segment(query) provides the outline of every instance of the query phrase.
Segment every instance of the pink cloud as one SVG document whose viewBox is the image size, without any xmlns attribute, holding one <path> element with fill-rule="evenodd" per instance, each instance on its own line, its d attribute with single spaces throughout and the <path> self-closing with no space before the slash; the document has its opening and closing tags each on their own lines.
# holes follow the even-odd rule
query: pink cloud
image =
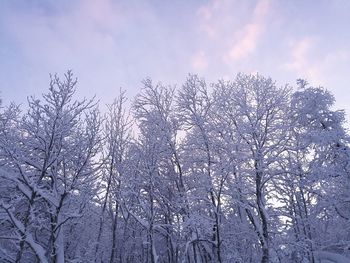
<svg viewBox="0 0 350 263">
<path fill-rule="evenodd" d="M 199 20 L 199 31 L 205 33 L 205 35 L 215 40 L 216 39 L 222 37 L 222 35 L 226 33 L 226 31 L 231 30 L 233 25 L 238 25 L 238 20 L 237 13 L 235 16 L 235 9 L 237 5 L 237 1 L 231 0 L 213 0 L 208 2 L 208 3 L 204 5 L 199 7 L 197 11 L 197 16 Z"/>
<path fill-rule="evenodd" d="M 295 73 L 299 77 L 304 78 L 308 80 L 313 83 L 325 86 L 333 85 L 329 81 L 330 76 L 327 76 L 327 72 L 337 72 L 339 65 L 344 64 L 348 64 L 350 60 L 350 50 L 331 50 L 321 55 L 323 56 L 314 56 L 313 53 L 318 50 L 318 40 L 314 37 L 308 36 L 303 38 L 296 41 L 291 41 L 289 45 L 290 47 L 290 60 L 283 64 L 282 68 Z"/>
<path fill-rule="evenodd" d="M 225 54 L 224 59 L 229 62 L 231 59 L 235 60 L 239 60 L 244 58 L 250 54 L 256 49 L 257 42 L 258 36 L 262 33 L 262 29 L 260 25 L 256 23 L 252 23 L 245 26 L 242 31 L 239 32 L 235 38 L 235 42 L 228 52 L 229 53 Z"/>
<path fill-rule="evenodd" d="M 192 57 L 191 62 L 192 68 L 196 71 L 202 71 L 206 69 L 207 69 L 208 65 L 207 57 L 204 51 L 199 51 Z"/>
<path fill-rule="evenodd" d="M 290 51 L 291 57 L 291 61 L 287 62 L 285 65 L 286 68 L 292 70 L 297 71 L 298 73 L 302 71 L 305 67 L 307 63 L 308 53 L 310 49 L 314 44 L 314 40 L 310 37 L 306 37 L 298 41 L 294 41 L 290 43 L 291 53 Z"/>
<path fill-rule="evenodd" d="M 315 48 L 316 43 L 316 39 L 308 36 L 301 39 L 297 41 L 291 41 L 289 45 L 290 47 L 290 60 L 282 66 L 289 71 L 295 72 L 299 77 L 304 78 L 316 83 L 323 84 L 324 83 L 321 71 L 321 67 L 316 65 L 314 60 L 310 57 L 310 51 Z"/>
<path fill-rule="evenodd" d="M 269 13 L 270 7 L 270 0 L 259 0 L 256 5 L 252 17 L 251 22 L 243 26 L 243 29 L 234 34 L 232 40 L 231 39 L 232 44 L 230 48 L 227 53 L 223 56 L 225 62 L 229 63 L 233 60 L 235 61 L 243 59 L 252 54 L 256 50 L 259 40 L 265 29 L 265 16 Z"/>
<path fill-rule="evenodd" d="M 266 24 L 266 17 L 270 14 L 271 8 L 271 0 L 257 0 L 253 8 L 250 6 L 250 2 L 233 1 L 225 0 L 213 0 L 199 8 L 197 12 L 199 19 L 199 28 L 200 32 L 204 32 L 210 41 L 214 42 L 220 50 L 219 59 L 227 64 L 241 60 L 254 53 L 265 30 Z"/>
<path fill-rule="evenodd" d="M 269 12 L 271 7 L 271 3 L 270 0 L 259 0 L 256 5 L 254 10 L 254 14 L 255 18 L 259 19 L 263 19 L 268 13 Z"/>
</svg>

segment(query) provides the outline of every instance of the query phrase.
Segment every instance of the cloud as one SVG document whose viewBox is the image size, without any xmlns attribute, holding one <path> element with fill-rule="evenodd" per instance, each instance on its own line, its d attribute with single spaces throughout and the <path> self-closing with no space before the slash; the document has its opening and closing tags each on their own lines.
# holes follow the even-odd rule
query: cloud
<svg viewBox="0 0 350 263">
<path fill-rule="evenodd" d="M 321 50 L 318 39 L 314 37 L 308 36 L 297 40 L 290 41 L 289 46 L 290 52 L 289 57 L 289 61 L 285 62 L 282 67 L 283 68 L 288 71 L 294 72 L 299 77 L 304 78 L 318 85 L 329 86 L 333 84 L 328 80 L 331 78 L 330 73 L 337 74 L 344 66 L 350 62 L 350 50 L 337 49 Z"/>
<path fill-rule="evenodd" d="M 196 13 L 199 20 L 199 31 L 205 33 L 205 35 L 214 40 L 221 37 L 225 34 L 229 32 L 232 28 L 238 21 L 237 17 L 234 11 L 237 3 L 233 0 L 211 0 L 206 4 L 199 7 Z"/>
<path fill-rule="evenodd" d="M 121 29 L 121 22 L 123 18 L 119 9 L 112 1 L 105 0 L 99 1 L 87 0 L 89 1 L 76 1 L 72 2 L 60 1 L 60 5 L 57 1 L 48 1 L 45 5 L 31 6 L 29 9 L 26 5 L 14 6 L 9 6 L 8 10 L 0 23 L 6 24 L 6 38 L 11 40 L 16 45 L 19 59 L 24 72 L 31 71 L 33 75 L 40 71 L 42 75 L 47 77 L 48 73 L 61 72 L 71 68 L 82 77 L 86 77 L 80 72 L 86 72 L 88 67 L 94 66 L 96 72 L 103 59 L 112 66 L 112 59 L 116 58 L 117 54 L 111 51 L 116 49 L 117 43 L 113 34 Z"/>
<path fill-rule="evenodd" d="M 15 73 L 10 76 L 16 84 L 10 85 L 23 86 L 31 86 L 24 96 L 35 93 L 40 94 L 47 88 L 48 73 L 62 73 L 71 68 L 80 80 L 79 91 L 89 96 L 96 94 L 103 97 L 108 89 L 109 93 L 120 85 L 124 86 L 138 84 L 148 72 L 139 70 L 142 66 L 147 69 L 152 67 L 146 67 L 141 63 L 152 63 L 147 55 L 155 50 L 158 46 L 142 42 L 142 35 L 157 28 L 153 18 L 153 11 L 147 3 L 139 3 L 137 15 L 136 15 L 134 2 L 119 2 L 111 0 L 92 0 L 66 1 L 48 1 L 35 5 L 28 5 L 24 2 L 19 4 L 9 3 L 0 11 L 0 26 L 1 38 L 13 45 L 7 48 L 8 59 L 13 59 L 10 55 L 15 52 L 16 62 L 9 65 L 6 59 L 0 62 L 0 69 L 16 71 L 17 74 L 29 76 L 17 79 Z M 6 87 L 5 95 L 11 96 L 11 91 Z M 139 59 L 141 53 L 145 54 L 143 59 Z M 145 50 L 150 53 L 143 52 Z"/>
<path fill-rule="evenodd" d="M 230 35 L 234 31 L 241 26 L 245 14 L 250 13 L 249 6 L 246 4 L 249 2 L 242 2 L 235 0 L 210 0 L 205 4 L 198 7 L 196 14 L 198 21 L 198 31 L 204 36 L 208 37 L 210 41 L 225 41 L 225 38 Z"/>
<path fill-rule="evenodd" d="M 254 11 L 255 20 L 256 19 L 262 19 L 267 15 L 270 10 L 271 6 L 271 4 L 270 0 L 259 0 L 256 5 Z"/>
<path fill-rule="evenodd" d="M 74 15 L 79 20 L 83 18 L 85 23 L 86 22 L 90 21 L 97 26 L 100 26 L 101 28 L 114 26 L 118 21 L 122 15 L 122 13 L 118 6 L 110 0 L 101 0 L 97 1 L 91 0 L 87 0 L 79 5 L 79 9 L 75 12 L 74 11 Z"/>
<path fill-rule="evenodd" d="M 232 41 L 235 43 L 233 45 L 225 55 L 224 58 L 228 63 L 232 59 L 236 61 L 244 58 L 253 53 L 256 48 L 257 43 L 259 35 L 262 33 L 262 26 L 256 23 L 252 23 L 245 26 L 242 31 L 237 34 L 238 35 L 233 38 L 236 39 Z"/>
<path fill-rule="evenodd" d="M 291 41 L 289 45 L 290 49 L 290 52 L 291 60 L 285 64 L 285 67 L 290 70 L 297 71 L 295 72 L 300 73 L 307 67 L 308 61 L 308 57 L 310 49 L 314 46 L 314 42 L 316 42 L 310 37 L 306 37 L 297 41 Z"/>
<path fill-rule="evenodd" d="M 298 77 L 304 78 L 309 80 L 313 82 L 316 82 L 320 84 L 324 84 L 320 65 L 317 66 L 317 61 L 310 55 L 311 51 L 315 49 L 317 43 L 316 39 L 310 36 L 308 36 L 297 40 L 290 41 L 289 45 L 290 53 L 290 60 L 283 64 L 283 68 L 289 71 L 296 73 Z"/>
<path fill-rule="evenodd" d="M 231 64 L 244 59 L 253 54 L 257 48 L 265 30 L 267 17 L 270 13 L 271 9 L 271 0 L 257 0 L 253 6 L 251 1 L 244 2 L 240 1 L 218 0 L 214 0 L 198 8 L 197 15 L 199 18 L 199 31 L 207 36 L 210 43 L 218 49 L 220 54 L 217 54 L 221 63 Z"/>
<path fill-rule="evenodd" d="M 0 72 L 5 80 L 3 97 L 7 97 L 16 85 L 17 91 L 11 96 L 16 97 L 17 93 L 30 94 L 40 94 L 46 87 L 48 73 L 61 73 L 71 67 L 80 80 L 81 87 L 86 91 L 91 90 L 103 99 L 104 94 L 111 94 L 114 88 L 121 86 L 133 91 L 138 89 L 140 81 L 147 75 L 165 82 L 179 82 L 187 72 L 196 71 L 213 80 L 220 78 L 224 75 L 230 76 L 238 71 L 250 72 L 254 70 L 280 78 L 288 77 L 288 81 L 294 80 L 295 76 L 305 77 L 318 83 L 333 79 L 346 77 L 349 61 L 348 38 L 346 34 L 339 34 L 331 38 L 325 28 L 342 29 L 344 25 L 329 24 L 325 25 L 320 15 L 311 14 L 310 19 L 320 24 L 320 31 L 315 32 L 305 21 L 305 27 L 300 32 L 300 24 L 294 21 L 296 10 L 300 17 L 307 16 L 309 9 L 297 10 L 297 4 L 284 5 L 274 0 L 219 0 L 195 1 L 190 4 L 180 2 L 176 7 L 166 2 L 142 1 L 89 0 L 35 1 L 29 4 L 27 0 L 4 2 L 0 9 L 0 51 L 2 58 L 0 62 Z M 295 39 L 285 46 L 285 42 L 290 38 Z M 36 81 L 44 78 L 43 82 Z"/>
<path fill-rule="evenodd" d="M 227 62 L 240 60 L 245 58 L 252 54 L 256 50 L 259 40 L 265 29 L 265 18 L 269 11 L 270 7 L 270 0 L 259 0 L 257 3 L 253 13 L 251 21 L 243 27 L 243 29 L 238 31 L 233 37 L 232 41 L 232 45 L 228 51 L 224 56 L 224 60 Z"/>
<path fill-rule="evenodd" d="M 204 71 L 208 66 L 208 62 L 207 57 L 204 51 L 201 50 L 194 55 L 191 60 L 191 64 L 193 69 L 198 72 L 199 71 Z"/>
</svg>

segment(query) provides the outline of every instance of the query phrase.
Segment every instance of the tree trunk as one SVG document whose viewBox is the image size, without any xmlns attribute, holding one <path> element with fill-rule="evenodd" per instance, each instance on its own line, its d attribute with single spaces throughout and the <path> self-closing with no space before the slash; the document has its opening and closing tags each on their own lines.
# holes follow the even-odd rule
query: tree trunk
<svg viewBox="0 0 350 263">
<path fill-rule="evenodd" d="M 269 242 L 268 225 L 267 218 L 265 210 L 263 197 L 262 188 L 262 172 L 260 171 L 261 167 L 258 165 L 258 161 L 255 161 L 256 177 L 256 195 L 257 199 L 258 213 L 260 218 L 262 229 L 262 238 L 260 238 L 260 242 L 262 247 L 262 256 L 261 263 L 268 263 L 269 261 Z"/>
<path fill-rule="evenodd" d="M 116 209 L 115 213 L 114 220 L 112 227 L 112 248 L 111 252 L 110 261 L 108 262 L 113 263 L 114 261 L 115 256 L 117 253 L 117 239 L 117 235 L 118 219 L 118 215 L 119 205 L 117 200 L 116 202 L 115 209 Z"/>
</svg>

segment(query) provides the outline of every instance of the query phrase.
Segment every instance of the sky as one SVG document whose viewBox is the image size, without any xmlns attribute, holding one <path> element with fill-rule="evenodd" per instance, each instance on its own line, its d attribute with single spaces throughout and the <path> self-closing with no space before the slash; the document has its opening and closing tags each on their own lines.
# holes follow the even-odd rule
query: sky
<svg viewBox="0 0 350 263">
<path fill-rule="evenodd" d="M 295 86 L 297 78 L 305 78 L 312 86 L 323 86 L 335 95 L 337 109 L 345 109 L 350 116 L 350 0 L 318 0 L 312 1 L 284 0 L 189 0 L 185 1 L 156 0 L 152 1 L 130 0 L 0 0 L 0 96 L 5 106 L 10 102 L 25 103 L 28 95 L 39 96 L 48 90 L 49 74 L 54 73 L 61 75 L 71 68 L 78 79 L 78 95 L 89 97 L 95 95 L 103 103 L 111 103 L 121 88 L 127 91 L 127 95 L 131 98 L 142 88 L 141 81 L 148 77 L 165 84 L 181 86 L 189 73 L 195 73 L 211 82 L 221 79 L 233 79 L 237 73 L 257 73 L 273 78 L 280 87 L 288 84 Z M 347 115 L 348 125 L 350 119 Z"/>
</svg>

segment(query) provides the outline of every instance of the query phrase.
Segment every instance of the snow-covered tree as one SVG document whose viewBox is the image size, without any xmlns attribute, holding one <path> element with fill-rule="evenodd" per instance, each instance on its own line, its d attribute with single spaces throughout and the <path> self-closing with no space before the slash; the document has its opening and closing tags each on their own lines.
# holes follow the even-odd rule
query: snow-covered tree
<svg viewBox="0 0 350 263">
<path fill-rule="evenodd" d="M 62 79 L 55 75 L 51 79 L 48 92 L 39 98 L 29 97 L 26 111 L 14 103 L 0 107 L 0 262 L 153 262 L 211 263 L 216 262 L 296 262 L 303 263 L 324 261 L 349 262 L 350 230 L 350 152 L 348 131 L 344 128 L 345 112 L 333 109 L 335 100 L 331 93 L 323 88 L 309 86 L 305 80 L 299 80 L 296 91 L 289 86 L 278 87 L 272 79 L 257 75 L 238 74 L 233 80 L 210 84 L 196 75 L 190 75 L 179 89 L 147 80 L 129 108 L 125 94 L 121 92 L 104 114 L 100 114 L 96 100 L 76 99 L 77 81 L 69 70 Z"/>
<path fill-rule="evenodd" d="M 117 257 L 121 257 L 122 251 L 120 251 L 122 244 L 119 237 L 121 228 L 118 224 L 121 218 L 121 205 L 123 198 L 123 184 L 127 174 L 128 166 L 127 157 L 129 148 L 131 141 L 131 120 L 125 106 L 126 100 L 125 92 L 120 91 L 119 95 L 112 104 L 108 105 L 108 111 L 105 116 L 104 135 L 104 163 L 102 167 L 102 174 L 103 176 L 101 185 L 103 190 L 100 196 L 102 196 L 100 203 L 101 207 L 101 212 L 99 220 L 99 226 L 95 250 L 96 262 L 105 261 L 114 262 Z M 105 247 L 101 247 L 102 240 L 101 238 L 104 231 L 111 233 L 111 238 L 106 240 Z M 105 221 L 109 219 L 110 225 L 106 226 Z M 103 254 L 106 258 L 99 259 Z"/>
<path fill-rule="evenodd" d="M 309 87 L 306 81 L 298 80 L 299 89 L 292 94 L 289 114 L 291 123 L 290 127 L 290 138 L 288 150 L 288 162 L 284 164 L 286 174 L 280 188 L 281 203 L 286 203 L 281 212 L 288 220 L 288 233 L 287 242 L 291 259 L 297 262 L 307 258 L 311 262 L 315 262 L 315 251 L 335 247 L 345 248 L 348 239 L 347 235 L 341 237 L 337 236 L 344 231 L 344 227 L 349 227 L 347 223 L 347 216 L 343 217 L 343 213 L 347 214 L 346 188 L 348 189 L 349 158 L 348 137 L 343 127 L 344 121 L 344 112 L 331 110 L 334 103 L 334 97 L 326 90 L 322 88 Z M 342 224 L 342 230 L 336 228 Z"/>
<path fill-rule="evenodd" d="M 182 166 L 180 162 L 177 143 L 177 138 L 179 130 L 179 126 L 173 110 L 173 105 L 174 89 L 160 84 L 155 85 L 149 80 L 145 80 L 143 89 L 134 102 L 133 109 L 140 133 L 135 145 L 135 150 L 138 157 L 138 163 L 137 170 L 138 178 L 135 178 L 136 189 L 135 194 L 138 200 L 138 205 L 136 208 L 142 213 L 137 216 L 135 211 L 131 213 L 147 231 L 147 242 L 149 245 L 149 250 L 151 262 L 159 262 L 165 260 L 169 262 L 176 262 L 180 259 L 180 254 L 181 225 L 187 214 L 185 190 Z"/>
<path fill-rule="evenodd" d="M 15 118 L 11 127 L 7 127 L 1 137 L 1 146 L 3 157 L 6 162 L 4 166 L 3 180 L 11 182 L 16 189 L 8 198 L 1 199 L 1 207 L 7 216 L 5 220 L 12 228 L 10 236 L 16 249 L 16 255 L 12 255 L 16 262 L 33 260 L 37 258 L 42 262 L 65 262 L 65 226 L 81 216 L 81 212 L 93 191 L 96 164 L 94 158 L 98 152 L 100 123 L 99 115 L 92 100 L 74 101 L 76 82 L 70 70 L 68 71 L 63 82 L 56 75 L 51 78 L 49 93 L 43 95 L 43 100 L 32 97 L 28 99 L 29 111 L 20 118 Z"/>
</svg>

